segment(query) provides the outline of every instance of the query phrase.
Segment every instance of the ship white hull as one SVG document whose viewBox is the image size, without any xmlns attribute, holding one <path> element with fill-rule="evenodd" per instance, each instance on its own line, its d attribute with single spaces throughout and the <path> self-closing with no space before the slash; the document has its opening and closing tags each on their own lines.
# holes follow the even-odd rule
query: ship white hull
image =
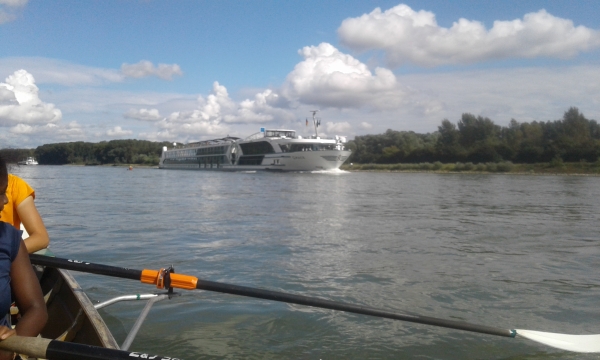
<svg viewBox="0 0 600 360">
<path fill-rule="evenodd" d="M 310 171 L 331 170 L 338 169 L 350 155 L 350 151 L 345 151 L 333 150 L 331 151 L 314 151 L 267 154 L 260 165 L 256 165 L 198 164 L 160 164 L 158 168 L 165 169 L 202 170 L 248 171 L 259 170 L 284 171 Z"/>
</svg>

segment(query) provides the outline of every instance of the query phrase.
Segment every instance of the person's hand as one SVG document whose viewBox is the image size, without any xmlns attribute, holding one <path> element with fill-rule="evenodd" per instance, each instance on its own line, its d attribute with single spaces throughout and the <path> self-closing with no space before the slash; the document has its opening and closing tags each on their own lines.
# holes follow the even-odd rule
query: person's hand
<svg viewBox="0 0 600 360">
<path fill-rule="evenodd" d="M 0 340 L 4 340 L 9 337 L 15 335 L 16 335 L 16 331 L 5 326 L 0 326 Z"/>
<path fill-rule="evenodd" d="M 4 340 L 7 338 L 16 334 L 16 331 L 5 326 L 0 326 L 0 340 Z M 14 353 L 9 351 L 1 350 L 0 351 L 0 360 L 13 360 L 14 358 Z"/>
</svg>

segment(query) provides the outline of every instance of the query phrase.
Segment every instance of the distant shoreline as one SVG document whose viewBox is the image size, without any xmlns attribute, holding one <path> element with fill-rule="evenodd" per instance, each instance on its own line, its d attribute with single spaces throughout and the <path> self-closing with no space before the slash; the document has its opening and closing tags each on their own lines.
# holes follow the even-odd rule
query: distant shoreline
<svg viewBox="0 0 600 360">
<path fill-rule="evenodd" d="M 129 168 L 130 166 L 133 168 L 154 168 L 158 169 L 158 165 L 149 165 L 129 164 L 66 164 L 62 165 L 55 165 L 58 166 L 71 166 L 92 167 L 118 167 Z"/>
<path fill-rule="evenodd" d="M 488 163 L 482 164 L 465 163 L 443 164 L 439 162 L 433 163 L 405 164 L 345 164 L 339 169 L 352 172 L 387 172 L 426 173 L 455 174 L 504 174 L 527 175 L 562 175 L 585 176 L 600 176 L 600 160 L 592 163 L 587 162 L 567 163 L 559 162 L 528 164 L 514 164 L 510 162 Z"/>
<path fill-rule="evenodd" d="M 563 173 L 555 172 L 557 173 L 547 172 L 542 173 L 530 172 L 497 172 L 475 171 L 440 171 L 418 170 L 361 170 L 353 169 L 341 168 L 341 170 L 351 172 L 355 172 L 392 173 L 420 173 L 443 174 L 447 174 L 454 175 L 458 174 L 471 175 L 516 175 L 539 176 L 582 176 L 599 177 L 600 174 L 590 173 Z"/>
<path fill-rule="evenodd" d="M 502 163 L 474 164 L 468 163 L 445 164 L 437 163 L 403 164 L 344 164 L 339 169 L 350 172 L 378 172 L 401 173 L 423 173 L 446 174 L 495 174 L 518 175 L 581 176 L 600 176 L 600 162 L 589 163 L 585 162 L 552 164 L 550 163 L 528 164 L 514 164 L 506 162 Z M 158 169 L 158 165 L 116 164 L 63 164 L 67 166 L 116 167 L 123 168 Z M 18 166 L 15 163 L 10 165 Z"/>
</svg>

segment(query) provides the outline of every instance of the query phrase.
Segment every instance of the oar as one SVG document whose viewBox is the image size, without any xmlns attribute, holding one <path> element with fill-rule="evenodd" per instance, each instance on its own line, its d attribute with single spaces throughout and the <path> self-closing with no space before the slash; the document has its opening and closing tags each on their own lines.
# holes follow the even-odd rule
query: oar
<svg viewBox="0 0 600 360">
<path fill-rule="evenodd" d="M 507 329 L 473 324 L 457 321 L 405 313 L 393 313 L 373 308 L 293 294 L 222 283 L 199 279 L 193 276 L 171 273 L 164 269 L 158 270 L 137 270 L 53 257 L 49 257 L 32 254 L 30 258 L 32 263 L 40 265 L 116 277 L 138 280 L 144 283 L 155 284 L 159 288 L 166 288 L 171 287 L 191 290 L 195 289 L 212 291 L 263 299 L 336 310 L 404 321 L 487 334 L 513 338 L 519 336 L 556 348 L 577 352 L 600 352 L 600 335 L 570 335 L 518 329 Z"/>
<path fill-rule="evenodd" d="M 94 346 L 41 338 L 25 337 L 14 335 L 4 340 L 0 341 L 0 349 L 26 355 L 31 358 L 36 358 L 52 360 L 120 360 L 144 359 L 167 360 L 177 360 L 176 358 L 166 357 L 142 353 L 103 348 Z"/>
</svg>

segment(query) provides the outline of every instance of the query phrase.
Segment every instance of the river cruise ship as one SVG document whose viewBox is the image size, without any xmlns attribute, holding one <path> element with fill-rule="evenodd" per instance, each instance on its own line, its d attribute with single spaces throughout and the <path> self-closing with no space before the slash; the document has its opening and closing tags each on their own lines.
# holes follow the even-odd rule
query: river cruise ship
<svg viewBox="0 0 600 360">
<path fill-rule="evenodd" d="M 295 171 L 312 171 L 337 169 L 350 157 L 350 151 L 345 149 L 346 138 L 338 135 L 334 138 L 322 138 L 316 135 L 305 138 L 296 135 L 295 130 L 275 129 L 266 129 L 262 128 L 261 131 L 243 139 L 234 137 L 230 137 L 181 145 L 176 145 L 171 149 L 163 148 L 158 168 L 165 169 L 224 170 L 241 171 L 264 170 Z"/>
<path fill-rule="evenodd" d="M 164 169 L 233 170 L 237 171 L 258 170 L 303 171 L 328 170 L 338 169 L 350 155 L 350 151 L 343 148 L 347 138 L 339 135 L 332 139 L 326 139 L 316 136 L 305 138 L 296 135 L 295 130 L 273 129 L 261 129 L 261 131 L 244 139 L 229 137 L 176 146 L 170 150 L 164 146 L 158 167 Z"/>
</svg>

